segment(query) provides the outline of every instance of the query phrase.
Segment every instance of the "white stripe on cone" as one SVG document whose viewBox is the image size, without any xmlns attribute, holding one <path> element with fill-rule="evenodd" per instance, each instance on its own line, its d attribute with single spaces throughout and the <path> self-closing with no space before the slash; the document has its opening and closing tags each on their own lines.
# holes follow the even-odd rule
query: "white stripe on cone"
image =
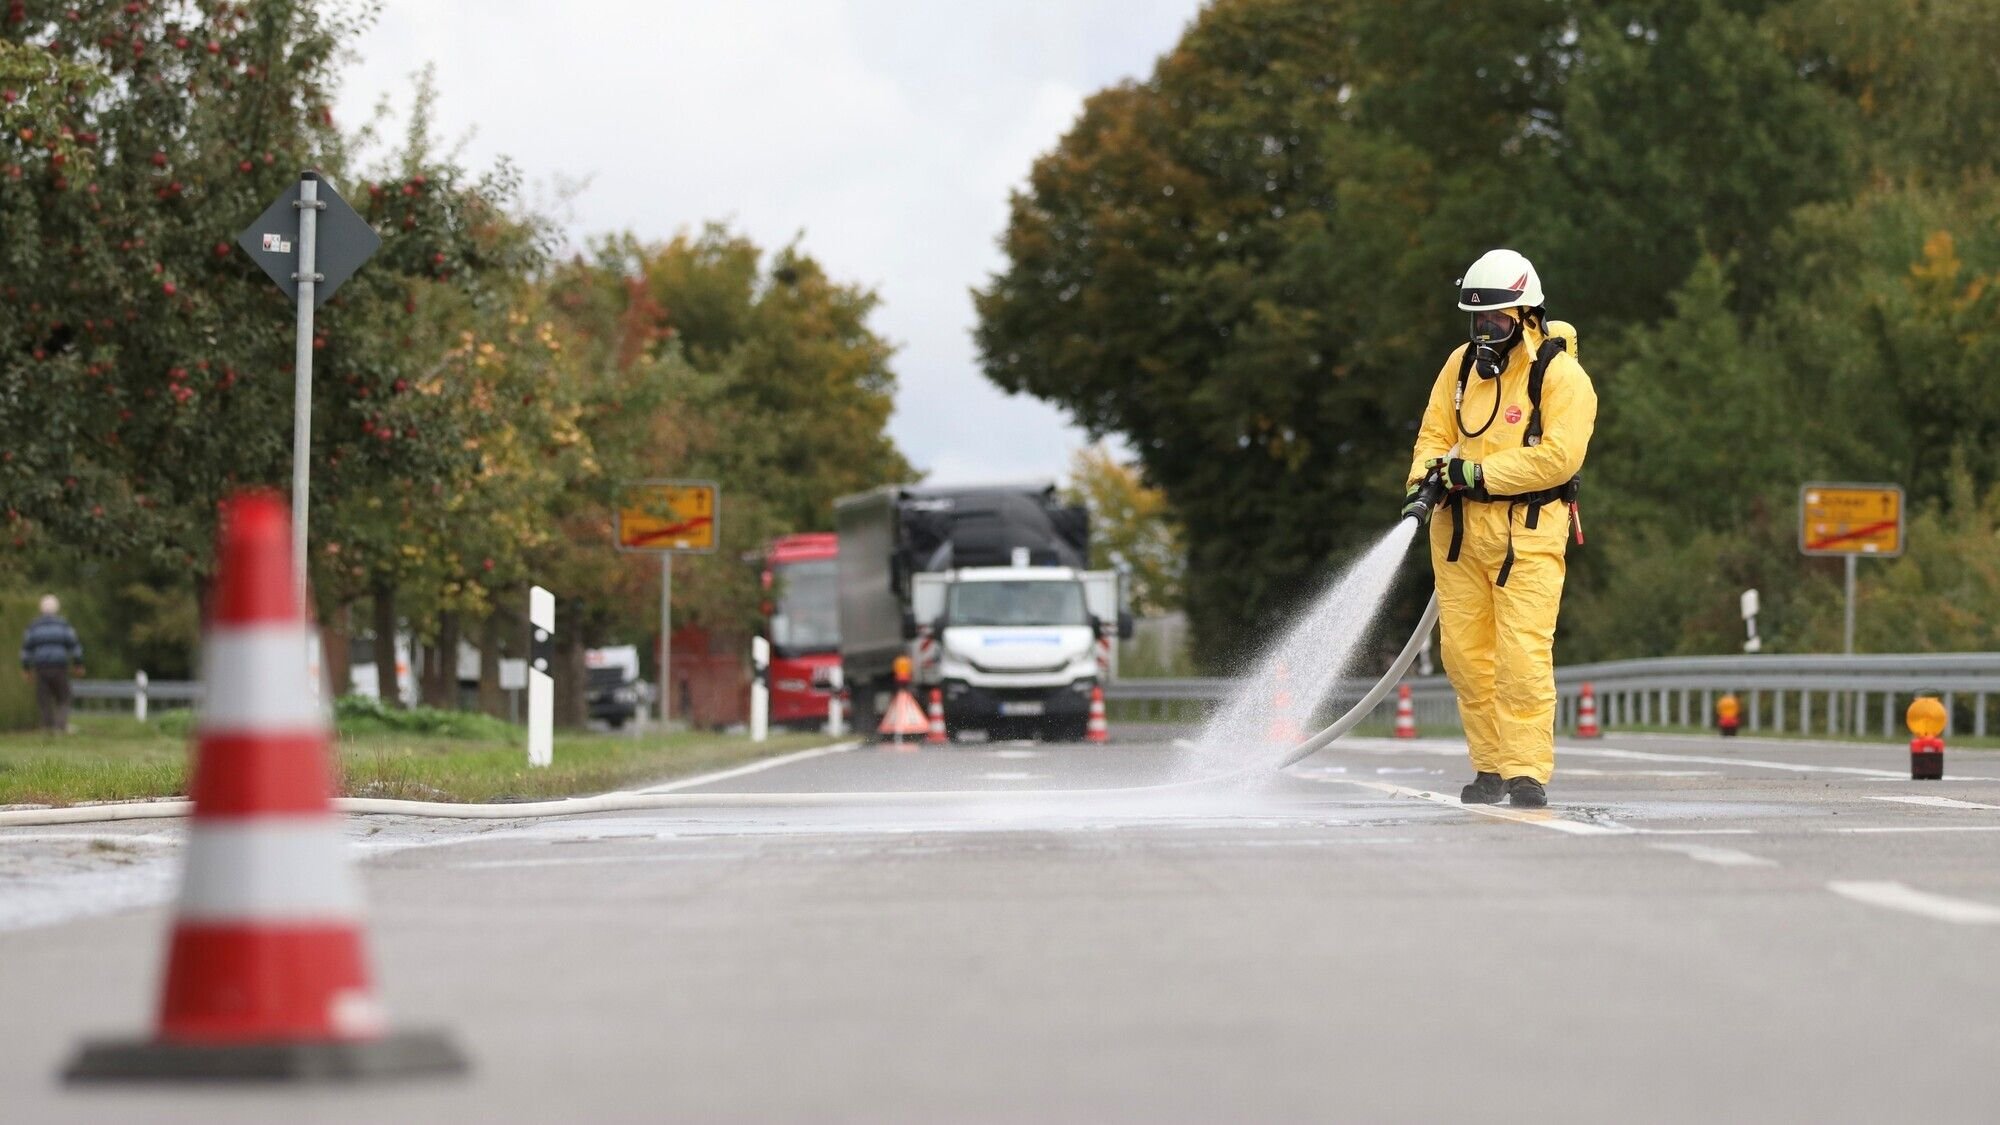
<svg viewBox="0 0 2000 1125">
<path fill-rule="evenodd" d="M 190 834 L 179 913 L 180 918 L 204 922 L 351 921 L 360 916 L 361 892 L 345 861 L 345 844 L 337 819 L 316 817 L 265 817 L 228 821 L 197 821 Z"/>
<path fill-rule="evenodd" d="M 200 723 L 202 731 L 238 734 L 293 733 L 325 729 L 327 716 L 313 688 L 305 657 L 311 633 L 303 625 L 284 624 L 212 628 L 204 643 L 202 676 L 205 687 Z"/>
</svg>

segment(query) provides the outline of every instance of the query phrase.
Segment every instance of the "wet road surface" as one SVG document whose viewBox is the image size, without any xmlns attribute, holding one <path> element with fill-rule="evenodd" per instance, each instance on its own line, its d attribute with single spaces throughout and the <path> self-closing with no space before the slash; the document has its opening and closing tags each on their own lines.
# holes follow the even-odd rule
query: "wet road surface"
<svg viewBox="0 0 2000 1125">
<path fill-rule="evenodd" d="M 374 817 L 349 821 L 368 894 L 378 985 L 397 1025 L 448 1027 L 475 1061 L 464 1081 L 311 1091 L 64 1090 L 54 1076 L 83 1036 L 135 1033 L 149 1024 L 183 825 L 149 822 L 0 831 L 0 1115 L 11 1121 L 514 1120 L 894 1121 L 1531 1120 L 1993 1120 L 2000 1081 L 2000 755 L 1951 751 L 1944 782 L 1910 782 L 1902 748 L 1627 735 L 1563 747 L 1546 812 L 1461 808 L 1462 744 L 1350 739 L 1286 772 L 1201 782 L 1174 730 L 1127 728 L 1108 746 L 965 745 L 910 753 L 866 748 L 801 756 L 705 788 L 774 794 L 772 807 L 680 810 L 473 824 Z M 784 792 L 968 792 L 987 798 L 785 808 Z"/>
</svg>

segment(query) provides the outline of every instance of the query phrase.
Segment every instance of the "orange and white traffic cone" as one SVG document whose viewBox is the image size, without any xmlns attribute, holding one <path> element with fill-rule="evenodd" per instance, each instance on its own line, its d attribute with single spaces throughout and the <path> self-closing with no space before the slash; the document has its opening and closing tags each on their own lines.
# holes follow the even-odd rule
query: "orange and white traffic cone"
<svg viewBox="0 0 2000 1125">
<path fill-rule="evenodd" d="M 1406 684 L 1399 686 L 1399 694 L 1394 727 L 1394 736 L 1400 739 L 1415 739 L 1417 735 L 1410 686 Z"/>
<path fill-rule="evenodd" d="M 1273 670 L 1272 717 L 1266 731 L 1266 741 L 1273 745 L 1293 746 L 1307 737 L 1294 711 L 1294 701 L 1288 685 L 1288 667 L 1280 662 Z"/>
<path fill-rule="evenodd" d="M 930 694 L 928 713 L 928 730 L 924 740 L 926 744 L 946 744 L 949 740 L 943 708 L 941 690 L 934 687 Z"/>
<path fill-rule="evenodd" d="M 65 1075 L 70 1081 L 340 1079 L 462 1071 L 466 1063 L 440 1033 L 388 1033 L 369 979 L 361 934 L 359 886 L 347 863 L 341 826 L 330 805 L 332 778 L 327 714 L 309 679 L 307 653 L 311 632 L 292 584 L 289 516 L 284 502 L 267 493 L 237 497 L 225 505 L 212 612 L 203 647 L 204 702 L 200 715 L 190 791 L 194 807 L 156 1034 L 149 1040 L 88 1043 Z"/>
<path fill-rule="evenodd" d="M 1580 738 L 1600 738 L 1602 733 L 1598 723 L 1597 708 L 1593 686 L 1589 683 L 1585 683 L 1581 686 L 1575 735 Z"/>
<path fill-rule="evenodd" d="M 1108 743 L 1108 729 L 1103 692 L 1101 686 L 1093 685 L 1088 714 L 1085 737 L 1087 743 Z"/>
</svg>

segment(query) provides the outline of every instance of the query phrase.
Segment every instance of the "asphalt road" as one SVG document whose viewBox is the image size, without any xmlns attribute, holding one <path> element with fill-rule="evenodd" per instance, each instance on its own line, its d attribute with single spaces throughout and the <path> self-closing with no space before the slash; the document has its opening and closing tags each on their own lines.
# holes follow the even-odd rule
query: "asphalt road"
<svg viewBox="0 0 2000 1125">
<path fill-rule="evenodd" d="M 993 791 L 984 798 L 658 812 L 476 825 L 371 818 L 350 824 L 365 875 L 378 980 L 395 1023 L 449 1028 L 475 1061 L 468 1079 L 349 1090 L 66 1090 L 54 1077 L 81 1038 L 148 1026 L 181 827 L 161 822 L 0 832 L 0 1117 L 8 1121 L 1020 1121 L 1993 1121 L 2000 1108 L 2000 755 L 1952 752 L 1945 782 L 1910 782 L 1902 749 L 1624 735 L 1564 748 L 1545 814 L 1458 807 L 1464 750 L 1448 741 L 1349 740 L 1290 771 L 1188 785 L 1190 753 L 1159 733 L 1124 731 L 1110 747 L 985 746 L 818 754 L 713 782 L 714 790 L 771 792 Z"/>
</svg>

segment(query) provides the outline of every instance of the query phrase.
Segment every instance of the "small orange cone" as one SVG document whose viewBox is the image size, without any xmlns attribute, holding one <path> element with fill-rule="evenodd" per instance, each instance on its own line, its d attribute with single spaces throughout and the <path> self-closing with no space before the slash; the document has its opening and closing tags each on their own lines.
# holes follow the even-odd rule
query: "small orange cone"
<svg viewBox="0 0 2000 1125">
<path fill-rule="evenodd" d="M 463 1071 L 465 1063 L 454 1046 L 439 1033 L 388 1033 L 369 978 L 361 934 L 359 886 L 348 866 L 341 825 L 330 805 L 332 779 L 327 714 L 310 681 L 307 654 L 312 633 L 292 584 L 289 513 L 273 494 L 255 493 L 234 498 L 224 507 L 217 576 L 203 648 L 204 698 L 189 789 L 194 807 L 156 1034 L 149 1040 L 88 1043 L 65 1074 L 70 1081 L 199 1080 L 324 1080 Z"/>
<path fill-rule="evenodd" d="M 1578 709 L 1577 725 L 1575 735 L 1580 738 L 1600 738 L 1602 733 L 1598 725 L 1597 708 L 1593 686 L 1589 683 L 1584 683 L 1581 687 Z"/>
<path fill-rule="evenodd" d="M 1294 711 L 1293 699 L 1288 686 L 1288 667 L 1280 662 L 1273 671 L 1272 717 L 1266 733 L 1267 742 L 1276 745 L 1294 745 L 1304 740 L 1306 735 Z"/>
<path fill-rule="evenodd" d="M 1394 736 L 1401 739 L 1415 739 L 1417 735 L 1410 686 L 1405 684 L 1399 686 L 1399 697 L 1395 719 Z"/>
<path fill-rule="evenodd" d="M 1089 743 L 1108 743 L 1108 729 L 1102 687 L 1093 685 L 1086 728 L 1085 741 Z"/>
<path fill-rule="evenodd" d="M 942 691 L 934 687 L 930 694 L 928 717 L 928 730 L 924 740 L 926 744 L 946 744 L 949 740 L 942 703 Z"/>
</svg>

